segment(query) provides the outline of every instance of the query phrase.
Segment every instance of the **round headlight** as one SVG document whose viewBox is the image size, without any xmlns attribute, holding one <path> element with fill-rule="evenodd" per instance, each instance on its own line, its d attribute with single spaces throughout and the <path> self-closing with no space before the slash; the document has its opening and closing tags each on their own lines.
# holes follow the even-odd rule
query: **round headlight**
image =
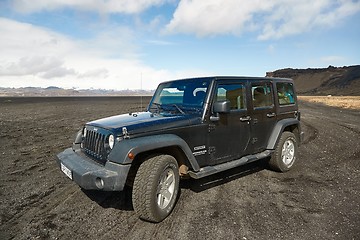
<svg viewBox="0 0 360 240">
<path fill-rule="evenodd" d="M 114 149 L 113 148 L 115 142 L 115 139 L 113 135 L 110 135 L 109 138 L 109 145 L 110 149 Z"/>
</svg>

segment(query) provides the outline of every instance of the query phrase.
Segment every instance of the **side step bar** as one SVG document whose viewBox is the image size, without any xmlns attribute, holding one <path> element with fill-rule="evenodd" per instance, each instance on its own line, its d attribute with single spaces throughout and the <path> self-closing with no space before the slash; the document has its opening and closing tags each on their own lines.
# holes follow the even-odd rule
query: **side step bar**
<svg viewBox="0 0 360 240">
<path fill-rule="evenodd" d="M 265 151 L 253 155 L 249 155 L 242 157 L 239 159 L 228 162 L 213 166 L 208 166 L 201 168 L 198 172 L 190 171 L 188 172 L 190 176 L 191 177 L 195 179 L 203 178 L 204 177 L 224 171 L 243 165 L 247 163 L 255 161 L 264 158 L 269 157 L 273 151 L 271 150 L 265 150 Z"/>
</svg>

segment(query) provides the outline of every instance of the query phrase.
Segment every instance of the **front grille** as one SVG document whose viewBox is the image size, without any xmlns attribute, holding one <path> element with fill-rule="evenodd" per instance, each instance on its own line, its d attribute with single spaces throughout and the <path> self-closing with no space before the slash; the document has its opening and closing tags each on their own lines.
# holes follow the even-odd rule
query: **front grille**
<svg viewBox="0 0 360 240">
<path fill-rule="evenodd" d="M 107 136 L 98 132 L 92 130 L 86 129 L 86 136 L 83 141 L 83 149 L 86 154 L 99 162 L 103 164 L 105 164 L 107 157 L 108 153 L 106 148 L 105 145 Z"/>
</svg>

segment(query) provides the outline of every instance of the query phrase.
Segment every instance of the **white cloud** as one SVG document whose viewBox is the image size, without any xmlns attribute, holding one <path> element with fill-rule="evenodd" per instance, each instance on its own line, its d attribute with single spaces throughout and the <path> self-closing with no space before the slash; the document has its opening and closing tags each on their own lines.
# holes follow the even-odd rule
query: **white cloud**
<svg viewBox="0 0 360 240">
<path fill-rule="evenodd" d="M 271 1 L 247 0 L 243 1 L 233 0 L 222 0 L 224 1 L 212 0 L 205 1 L 199 0 L 181 0 L 176 10 L 170 23 L 166 27 L 167 32 L 173 32 L 194 33 L 199 36 L 223 34 L 239 34 L 245 30 L 249 29 L 252 26 L 247 26 L 247 24 L 252 18 L 254 13 L 263 11 L 270 10 L 272 6 Z"/>
<path fill-rule="evenodd" d="M 56 56 L 60 59 L 63 55 L 74 51 L 75 46 L 70 40 L 63 36 L 54 32 L 25 23 L 22 23 L 4 18 L 0 18 L 0 36 L 1 34 L 0 43 L 1 53 L 0 57 L 6 56 L 8 60 L 18 59 L 20 55 L 22 58 L 25 50 L 28 56 Z"/>
<path fill-rule="evenodd" d="M 51 68 L 53 69 L 48 69 L 44 74 L 40 74 L 41 77 L 45 79 L 62 78 L 60 77 L 72 76 L 76 75 L 76 73 L 74 69 L 70 69 L 63 67 L 59 66 L 61 67 Z"/>
<path fill-rule="evenodd" d="M 264 40 L 272 38 L 281 38 L 285 36 L 298 34 L 325 27 L 326 28 L 337 26 L 343 19 L 360 11 L 360 1 L 354 2 L 351 0 L 340 0 L 336 1 L 330 0 L 320 0 L 314 1 L 310 0 L 298 1 L 293 1 L 279 0 L 278 3 L 273 10 L 268 16 L 264 18 L 265 22 L 263 26 L 261 36 L 260 34 L 259 39 Z"/>
<path fill-rule="evenodd" d="M 175 43 L 174 42 L 159 40 L 148 40 L 144 42 L 150 45 L 155 45 L 164 46 L 168 46 L 175 45 Z"/>
<path fill-rule="evenodd" d="M 166 33 L 184 33 L 195 34 L 198 36 L 204 36 L 224 34 L 231 34 L 238 35 L 248 31 L 256 31 L 259 35 L 259 39 L 275 39 L 308 31 L 322 27 L 330 27 L 338 24 L 343 19 L 360 11 L 360 1 L 344 0 L 305 0 L 301 1 L 295 0 L 270 0 L 266 1 L 260 0 L 224 0 L 220 1 L 216 0 L 181 0 L 170 22 L 166 27 Z"/>
<path fill-rule="evenodd" d="M 33 75 L 37 75 L 42 76 L 46 78 L 60 77 L 68 75 L 75 75 L 75 70 L 63 67 L 63 62 L 59 59 L 55 57 L 34 56 L 32 57 L 22 57 L 16 62 L 11 62 L 5 63 L 2 67 L 0 64 L 0 76 L 16 76 Z"/>
<path fill-rule="evenodd" d="M 84 72 L 85 73 L 79 75 L 80 78 L 98 78 L 104 79 L 108 77 L 109 75 L 109 71 L 105 68 L 101 68 L 97 69 L 91 70 Z"/>
<path fill-rule="evenodd" d="M 119 28 L 111 28 L 111 30 L 100 33 L 92 39 L 86 40 L 74 40 L 47 29 L 3 18 L 0 18 L 0 65 L 0 87 L 18 87 L 35 86 L 39 87 L 56 86 L 66 88 L 90 88 L 115 89 L 155 89 L 158 83 L 166 80 L 194 76 L 208 75 L 209 74 L 195 70 L 172 72 L 162 69 L 155 69 L 146 65 L 139 60 L 136 47 L 133 43 L 133 35 L 129 29 Z"/>
<path fill-rule="evenodd" d="M 132 14 L 141 12 L 150 7 L 154 6 L 158 6 L 164 4 L 167 0 L 106 0 L 43 0 L 14 0 L 12 5 L 15 10 L 19 12 L 26 13 L 39 12 L 44 10 L 49 11 L 65 8 L 69 8 L 76 9 L 82 11 L 93 11 L 101 13 L 123 13 Z"/>
<path fill-rule="evenodd" d="M 77 45 L 81 48 L 86 50 L 89 55 L 95 55 L 104 57 L 121 58 L 137 58 L 137 47 L 134 43 L 135 37 L 132 30 L 126 27 L 110 26 L 100 32 L 93 38 L 82 40 L 77 41 Z"/>
<path fill-rule="evenodd" d="M 189 72 L 170 73 L 169 71 L 161 69 L 155 69 L 144 64 L 137 57 L 136 47 L 134 46 L 131 31 L 119 28 L 114 30 L 116 34 L 102 32 L 98 36 L 88 40 L 74 40 L 44 28 L 3 18 L 0 18 L 0 64 L 0 87 L 17 87 L 36 86 L 40 87 L 55 86 L 66 88 L 87 88 L 118 89 L 141 89 L 141 75 L 143 89 L 154 89 L 159 82 L 180 77 L 188 76 Z M 202 75 L 198 72 L 192 72 L 193 75 Z"/>
</svg>

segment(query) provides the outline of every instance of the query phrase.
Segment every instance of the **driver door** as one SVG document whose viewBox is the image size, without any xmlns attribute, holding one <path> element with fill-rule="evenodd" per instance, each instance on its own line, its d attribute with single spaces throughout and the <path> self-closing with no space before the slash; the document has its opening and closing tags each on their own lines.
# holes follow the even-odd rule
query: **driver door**
<svg viewBox="0 0 360 240">
<path fill-rule="evenodd" d="M 232 82 L 234 81 L 228 82 L 225 81 L 217 83 L 214 94 L 213 102 L 226 100 L 230 101 L 230 113 L 223 113 L 219 114 L 219 119 L 216 121 L 210 121 L 209 126 L 208 144 L 209 148 L 209 153 L 211 164 L 218 164 L 237 159 L 249 153 L 250 137 L 250 118 L 248 112 L 248 108 L 246 94 L 246 81 Z"/>
</svg>

